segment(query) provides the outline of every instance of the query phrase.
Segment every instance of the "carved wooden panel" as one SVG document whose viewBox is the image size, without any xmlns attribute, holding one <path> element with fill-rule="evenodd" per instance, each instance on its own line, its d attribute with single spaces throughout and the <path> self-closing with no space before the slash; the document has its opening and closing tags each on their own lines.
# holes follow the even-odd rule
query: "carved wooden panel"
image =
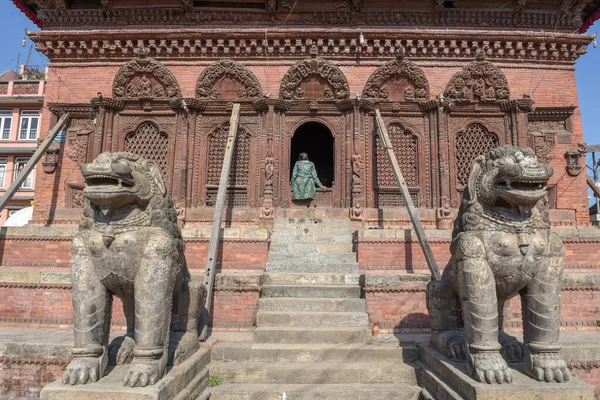
<svg viewBox="0 0 600 400">
<path fill-rule="evenodd" d="M 221 60 L 210 65 L 202 72 L 198 78 L 195 91 L 196 98 L 217 100 L 258 99 L 262 97 L 262 92 L 260 84 L 255 75 L 246 67 L 242 64 L 231 60 Z"/>
<path fill-rule="evenodd" d="M 392 101 L 396 102 L 411 101 L 426 101 L 430 100 L 429 84 L 427 79 L 421 68 L 414 63 L 403 59 L 404 48 L 402 48 L 400 56 L 395 60 L 387 62 L 378 68 L 369 78 L 363 90 L 362 96 L 366 99 L 378 101 Z"/>
<path fill-rule="evenodd" d="M 456 137 L 455 149 L 456 163 L 456 170 L 457 180 L 460 188 L 466 186 L 472 162 L 476 157 L 485 153 L 491 149 L 499 145 L 498 137 L 494 134 L 489 132 L 483 125 L 474 123 L 469 125 L 461 132 Z"/>
<path fill-rule="evenodd" d="M 145 122 L 138 126 L 136 130 L 125 137 L 125 151 L 131 152 L 149 160 L 156 162 L 164 176 L 166 176 L 169 145 L 169 138 L 167 134 L 161 131 L 157 125 L 151 122 Z"/>
<path fill-rule="evenodd" d="M 342 71 L 335 65 L 328 61 L 318 58 L 312 58 L 300 61 L 290 68 L 281 81 L 279 97 L 285 100 L 337 100 L 348 99 L 350 92 L 348 82 Z"/>
<path fill-rule="evenodd" d="M 138 52 L 139 56 L 128 62 L 119 70 L 113 82 L 113 97 L 118 98 L 157 98 L 155 99 L 181 97 L 181 92 L 176 79 L 172 73 L 161 63 L 153 59 L 146 57 L 145 49 Z"/>
<path fill-rule="evenodd" d="M 92 120 L 88 119 L 72 119 L 67 130 L 67 139 L 68 149 L 66 153 L 68 158 L 79 168 L 83 163 L 91 161 L 88 158 L 90 139 L 90 135 L 94 132 L 94 124 Z"/>
<path fill-rule="evenodd" d="M 406 182 L 409 187 L 414 187 L 418 186 L 417 143 L 419 139 L 411 132 L 398 124 L 392 124 L 388 126 L 388 133 L 398 162 Z M 381 145 L 380 141 L 377 139 L 377 159 L 376 168 L 377 186 L 382 187 L 397 187 L 396 179 L 386 154 Z"/>
<path fill-rule="evenodd" d="M 416 206 L 419 204 L 418 198 L 419 188 L 418 137 L 398 123 L 391 123 L 387 128 L 390 139 L 399 165 L 405 180 L 411 191 L 411 195 Z M 387 156 L 381 145 L 380 140 L 376 138 L 376 159 L 375 170 L 376 168 L 375 181 L 377 206 L 382 207 L 403 206 L 404 202 L 399 192 L 396 178 Z"/>
<path fill-rule="evenodd" d="M 483 52 L 479 52 L 476 60 L 468 65 L 461 71 L 455 74 L 448 84 L 443 94 L 448 100 L 461 102 L 496 101 L 508 99 L 510 94 L 508 82 L 503 72 L 491 62 L 485 60 Z"/>
<path fill-rule="evenodd" d="M 529 146 L 533 149 L 539 160 L 544 163 L 549 163 L 551 160 L 551 155 L 556 143 L 556 138 L 558 133 L 568 133 L 566 125 L 566 120 L 539 120 L 537 121 L 528 121 Z"/>
<path fill-rule="evenodd" d="M 248 185 L 250 149 L 250 137 L 242 127 L 239 127 L 233 153 L 229 177 L 229 186 L 243 186 Z M 207 177 L 207 185 L 219 185 L 220 178 L 227 140 L 229 128 L 229 123 L 223 125 L 209 136 L 208 166 Z"/>
<path fill-rule="evenodd" d="M 376 201 L 376 205 L 378 208 L 395 207 L 402 207 L 406 205 L 404 199 L 398 189 L 382 189 L 377 192 Z M 419 203 L 419 196 L 420 188 L 409 188 L 409 193 L 412 200 L 416 207 Z"/>
<path fill-rule="evenodd" d="M 248 206 L 248 192 L 250 169 L 250 151 L 251 137 L 241 125 L 238 129 L 236 141 L 233 152 L 228 183 L 228 190 L 226 200 L 226 204 L 231 207 L 243 207 Z M 213 206 L 215 202 L 218 189 L 226 146 L 229 129 L 229 123 L 224 123 L 208 136 L 208 163 L 206 183 L 207 187 L 206 192 L 206 206 Z"/>
<path fill-rule="evenodd" d="M 70 182 L 66 182 L 65 187 L 65 203 L 67 208 L 83 208 L 85 204 L 85 198 L 83 193 L 84 185 L 83 183 Z"/>
</svg>

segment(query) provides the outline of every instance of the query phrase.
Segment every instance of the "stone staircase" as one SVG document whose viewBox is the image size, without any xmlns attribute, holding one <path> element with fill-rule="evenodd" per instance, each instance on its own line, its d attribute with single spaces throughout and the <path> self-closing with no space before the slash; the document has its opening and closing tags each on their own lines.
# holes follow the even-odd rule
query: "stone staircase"
<svg viewBox="0 0 600 400">
<path fill-rule="evenodd" d="M 401 349 L 396 343 L 374 343 L 371 335 L 365 300 L 361 298 L 358 263 L 352 249 L 352 233 L 349 220 L 341 218 L 316 219 L 312 218 L 277 218 L 274 222 L 273 234 L 257 317 L 254 343 L 221 343 L 212 348 L 210 375 L 221 378 L 224 383 L 211 389 L 211 400 L 289 400 L 342 399 L 347 400 L 418 399 L 420 395 L 415 369 L 407 363 L 417 359 L 416 348 Z"/>
</svg>

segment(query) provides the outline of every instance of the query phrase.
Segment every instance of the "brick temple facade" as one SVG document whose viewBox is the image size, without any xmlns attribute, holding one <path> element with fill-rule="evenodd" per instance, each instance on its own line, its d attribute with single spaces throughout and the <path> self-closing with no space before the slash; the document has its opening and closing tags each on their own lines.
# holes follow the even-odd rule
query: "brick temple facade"
<svg viewBox="0 0 600 400">
<path fill-rule="evenodd" d="M 212 323 L 213 330 L 252 330 L 269 248 L 269 232 L 275 216 L 347 217 L 352 220 L 355 249 L 365 283 L 363 288 L 371 321 L 379 323 L 383 332 L 428 330 L 425 289 L 428 271 L 388 161 L 376 137 L 374 109 L 380 109 L 409 189 L 440 265 L 448 260 L 451 230 L 472 160 L 496 145 L 509 144 L 533 147 L 539 159 L 555 168 L 548 192 L 549 218 L 565 241 L 567 268 L 563 291 L 563 328 L 596 330 L 600 314 L 600 235 L 589 225 L 583 134 L 575 78 L 575 61 L 586 53 L 593 37 L 582 32 L 599 16 L 600 0 L 528 1 L 314 1 L 248 0 L 231 2 L 166 0 L 156 7 L 136 0 L 13 0 L 42 30 L 28 34 L 49 60 L 41 131 L 43 137 L 63 113 L 71 113 L 66 142 L 60 146 L 57 166 L 51 173 L 37 168 L 33 224 L 4 232 L 1 239 L 0 296 L 11 300 L 0 304 L 0 324 L 41 327 L 69 326 L 72 320 L 69 276 L 70 242 L 84 206 L 80 166 L 106 151 L 128 151 L 156 161 L 162 169 L 179 215 L 187 245 L 186 257 L 193 272 L 202 274 L 233 102 L 242 104 L 239 128 L 227 195 L 227 211 Z M 292 202 L 290 170 L 301 151 L 307 152 L 328 192 L 319 192 L 310 208 Z M 65 361 L 3 357 L 0 364 L 12 371 L 23 365 L 39 365 L 43 376 Z M 578 366 L 591 383 L 598 378 L 600 361 L 582 360 Z M 520 329 L 520 305 L 513 300 L 507 311 L 506 328 Z M 123 315 L 116 304 L 112 324 L 123 325 Z M 11 392 L 26 396 L 24 385 L 13 382 Z"/>
</svg>

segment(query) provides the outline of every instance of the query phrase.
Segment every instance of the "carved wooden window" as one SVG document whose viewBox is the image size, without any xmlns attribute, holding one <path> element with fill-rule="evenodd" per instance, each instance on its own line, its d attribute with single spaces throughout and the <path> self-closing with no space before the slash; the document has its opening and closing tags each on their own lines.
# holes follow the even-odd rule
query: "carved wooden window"
<svg viewBox="0 0 600 400">
<path fill-rule="evenodd" d="M 229 207 L 243 207 L 247 206 L 247 193 L 249 178 L 250 148 L 250 135 L 241 127 L 239 126 L 235 146 L 233 150 L 232 161 L 230 169 L 226 202 Z M 207 189 L 206 206 L 212 206 L 215 204 L 226 146 L 229 129 L 229 124 L 224 124 L 212 134 L 209 137 L 209 153 L 207 177 Z"/>
<path fill-rule="evenodd" d="M 169 147 L 169 139 L 167 134 L 160 131 L 157 125 L 151 122 L 147 122 L 142 124 L 132 133 L 125 138 L 125 150 L 138 155 L 142 157 L 156 162 L 164 176 L 166 176 L 168 151 Z"/>
<path fill-rule="evenodd" d="M 479 124 L 469 124 L 464 131 L 459 133 L 456 138 L 456 157 L 457 179 L 458 183 L 461 188 L 466 186 L 472 162 L 476 157 L 485 153 L 499 144 L 498 139 L 496 135 L 487 131 L 485 127 Z"/>
<path fill-rule="evenodd" d="M 400 124 L 391 124 L 388 128 L 388 132 L 397 160 L 409 189 L 414 203 L 418 204 L 419 185 L 418 172 L 418 138 L 412 132 L 404 129 Z M 376 169 L 377 202 L 379 207 L 388 207 L 403 206 L 404 202 L 398 188 L 397 182 L 386 153 L 383 149 L 379 140 L 377 140 Z"/>
</svg>

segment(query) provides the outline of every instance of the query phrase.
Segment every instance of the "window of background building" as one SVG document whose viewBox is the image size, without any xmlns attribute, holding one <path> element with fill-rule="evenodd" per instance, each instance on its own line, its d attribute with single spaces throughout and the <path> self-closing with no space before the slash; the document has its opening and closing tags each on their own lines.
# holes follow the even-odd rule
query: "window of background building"
<svg viewBox="0 0 600 400">
<path fill-rule="evenodd" d="M 6 173 L 7 159 L 8 158 L 3 157 L 1 158 L 0 159 L 0 189 L 3 189 L 4 187 Z"/>
<path fill-rule="evenodd" d="M 10 132 L 12 123 L 12 110 L 0 110 L 0 140 L 9 140 L 10 136 Z"/>
<path fill-rule="evenodd" d="M 19 140 L 37 140 L 38 127 L 40 115 L 40 111 L 22 111 L 21 113 L 19 135 Z"/>
<path fill-rule="evenodd" d="M 17 176 L 20 172 L 25 166 L 29 159 L 30 158 L 15 158 L 14 176 L 13 179 L 16 179 Z M 32 175 L 31 172 L 23 182 L 21 186 L 21 189 L 32 189 L 33 179 L 32 180 Z"/>
<path fill-rule="evenodd" d="M 16 213 L 17 212 L 21 210 L 19 209 L 9 209 L 8 212 L 8 217 L 9 217 Z"/>
</svg>

